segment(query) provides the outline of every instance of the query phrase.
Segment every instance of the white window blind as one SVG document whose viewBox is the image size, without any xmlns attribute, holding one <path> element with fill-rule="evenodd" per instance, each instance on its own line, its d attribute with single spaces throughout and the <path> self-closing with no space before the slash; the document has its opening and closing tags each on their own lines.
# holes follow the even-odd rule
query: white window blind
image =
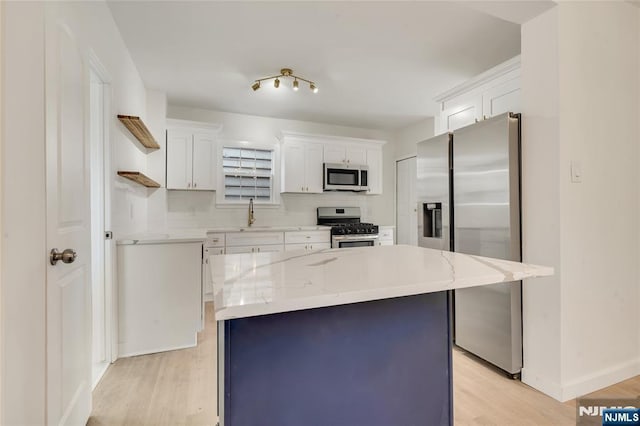
<svg viewBox="0 0 640 426">
<path fill-rule="evenodd" d="M 252 198 L 256 201 L 267 202 L 271 202 L 272 190 L 273 151 L 265 149 L 244 148 L 238 147 L 223 147 L 223 164 L 225 199 L 227 201 L 240 201 Z"/>
</svg>

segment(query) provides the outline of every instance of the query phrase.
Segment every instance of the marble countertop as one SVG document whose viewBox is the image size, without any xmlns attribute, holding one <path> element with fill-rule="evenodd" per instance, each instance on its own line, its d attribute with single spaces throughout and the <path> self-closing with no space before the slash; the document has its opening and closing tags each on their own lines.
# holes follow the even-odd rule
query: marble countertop
<svg viewBox="0 0 640 426">
<path fill-rule="evenodd" d="M 553 268 L 403 245 L 339 249 L 328 249 L 316 251 L 293 251 L 278 253 L 265 253 L 210 256 L 210 269 L 214 285 L 215 320 L 223 320 L 360 302 L 456 289 L 524 279 L 532 277 L 553 275 Z"/>
</svg>

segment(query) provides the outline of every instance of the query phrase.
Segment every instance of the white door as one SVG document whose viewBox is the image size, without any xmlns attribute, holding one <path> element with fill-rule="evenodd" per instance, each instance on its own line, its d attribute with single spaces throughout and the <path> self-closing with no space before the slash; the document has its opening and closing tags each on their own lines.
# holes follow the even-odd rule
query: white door
<svg viewBox="0 0 640 426">
<path fill-rule="evenodd" d="M 417 245 L 417 212 L 416 189 L 416 181 L 417 177 L 416 170 L 416 156 L 397 162 L 397 202 L 396 206 L 397 210 L 396 216 L 397 220 L 396 228 L 397 232 L 397 244 Z"/>
<path fill-rule="evenodd" d="M 74 250 L 78 256 L 73 263 L 48 264 L 46 289 L 47 297 L 47 378 L 46 403 L 47 425 L 85 425 L 91 410 L 91 295 L 90 200 L 89 151 L 86 107 L 88 98 L 88 73 L 84 58 L 71 31 L 55 18 L 55 7 L 50 7 L 47 14 L 45 59 L 46 115 L 46 178 L 47 252 L 41 255 L 49 257 L 49 250 Z"/>
</svg>

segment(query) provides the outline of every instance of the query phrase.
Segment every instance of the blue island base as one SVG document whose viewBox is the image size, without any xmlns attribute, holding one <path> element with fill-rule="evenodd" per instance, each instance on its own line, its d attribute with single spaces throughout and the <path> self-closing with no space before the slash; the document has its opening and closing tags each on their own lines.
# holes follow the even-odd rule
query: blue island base
<svg viewBox="0 0 640 426">
<path fill-rule="evenodd" d="M 426 426 L 451 425 L 453 421 L 452 408 L 451 344 L 449 317 L 449 300 L 446 291 L 389 299 L 221 321 L 219 325 L 220 364 L 221 426 Z"/>
</svg>

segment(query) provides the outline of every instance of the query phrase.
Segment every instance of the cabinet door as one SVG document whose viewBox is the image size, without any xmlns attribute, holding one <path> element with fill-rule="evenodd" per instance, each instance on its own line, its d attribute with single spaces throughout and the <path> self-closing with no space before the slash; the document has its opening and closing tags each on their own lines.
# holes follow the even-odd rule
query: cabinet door
<svg viewBox="0 0 640 426">
<path fill-rule="evenodd" d="M 225 250 L 226 254 L 232 254 L 255 253 L 280 252 L 284 251 L 284 244 L 278 244 L 276 245 L 263 245 L 247 246 L 243 246 L 229 247 Z"/>
<path fill-rule="evenodd" d="M 474 123 L 478 120 L 482 119 L 482 96 L 477 96 L 466 103 L 442 111 L 441 117 L 440 133 L 450 132 Z"/>
<path fill-rule="evenodd" d="M 263 245 L 273 245 L 284 244 L 284 232 L 260 232 L 248 231 L 246 232 L 235 232 L 226 234 L 226 245 L 228 250 L 230 246 L 235 246 L 239 247 L 242 246 L 255 247 Z"/>
<path fill-rule="evenodd" d="M 367 150 L 365 147 L 349 145 L 346 148 L 346 153 L 345 157 L 348 164 L 355 165 L 363 165 L 367 164 Z"/>
<path fill-rule="evenodd" d="M 368 183 L 369 189 L 368 194 L 383 194 L 383 160 L 382 149 L 369 149 L 366 153 L 368 172 Z"/>
<path fill-rule="evenodd" d="M 285 244 L 285 251 L 302 250 L 310 251 L 311 250 L 315 250 L 330 249 L 331 247 L 330 243 L 326 242 L 317 242 L 319 243 L 295 244 Z"/>
<path fill-rule="evenodd" d="M 283 244 L 280 244 L 276 245 L 259 245 L 255 247 L 255 249 L 258 253 L 277 252 L 283 252 L 284 250 L 284 246 Z"/>
<path fill-rule="evenodd" d="M 305 192 L 314 193 L 323 193 L 323 146 L 319 144 L 308 144 L 305 148 L 304 162 L 305 186 Z"/>
<path fill-rule="evenodd" d="M 483 115 L 488 118 L 507 112 L 520 112 L 521 108 L 520 96 L 521 98 L 520 81 L 519 77 L 498 85 L 484 92 L 482 96 L 483 98 Z"/>
<path fill-rule="evenodd" d="M 289 231 L 285 232 L 285 243 L 287 246 L 291 244 L 298 244 L 317 243 L 321 243 L 325 242 L 329 243 L 331 238 L 329 229 L 325 231 Z"/>
<path fill-rule="evenodd" d="M 394 239 L 394 232 L 393 228 L 387 228 L 385 229 L 380 229 L 379 232 L 379 242 L 389 242 L 393 245 Z M 384 245 L 386 244 L 381 244 Z"/>
<path fill-rule="evenodd" d="M 193 174 L 192 189 L 201 190 L 216 190 L 216 148 L 215 139 L 212 135 L 195 133 L 193 136 Z"/>
<path fill-rule="evenodd" d="M 179 130 L 170 130 L 167 133 L 167 150 L 166 185 L 167 189 L 191 189 L 192 179 L 192 161 L 193 149 L 192 136 L 190 132 Z"/>
<path fill-rule="evenodd" d="M 344 146 L 336 144 L 337 145 L 330 144 L 326 144 L 328 145 L 324 145 L 324 163 L 334 163 L 339 164 L 346 163 L 346 150 Z"/>
<path fill-rule="evenodd" d="M 256 249 L 252 246 L 238 246 L 236 247 L 227 247 L 225 251 L 227 255 L 228 254 L 234 254 L 251 253 Z"/>
<path fill-rule="evenodd" d="M 304 192 L 306 187 L 305 176 L 305 145 L 302 143 L 287 143 L 283 145 L 282 180 L 281 192 L 297 193 Z"/>
<path fill-rule="evenodd" d="M 325 242 L 321 243 L 311 243 L 309 244 L 307 249 L 310 250 L 318 250 L 329 249 L 331 248 L 331 244 L 328 242 Z"/>
</svg>

